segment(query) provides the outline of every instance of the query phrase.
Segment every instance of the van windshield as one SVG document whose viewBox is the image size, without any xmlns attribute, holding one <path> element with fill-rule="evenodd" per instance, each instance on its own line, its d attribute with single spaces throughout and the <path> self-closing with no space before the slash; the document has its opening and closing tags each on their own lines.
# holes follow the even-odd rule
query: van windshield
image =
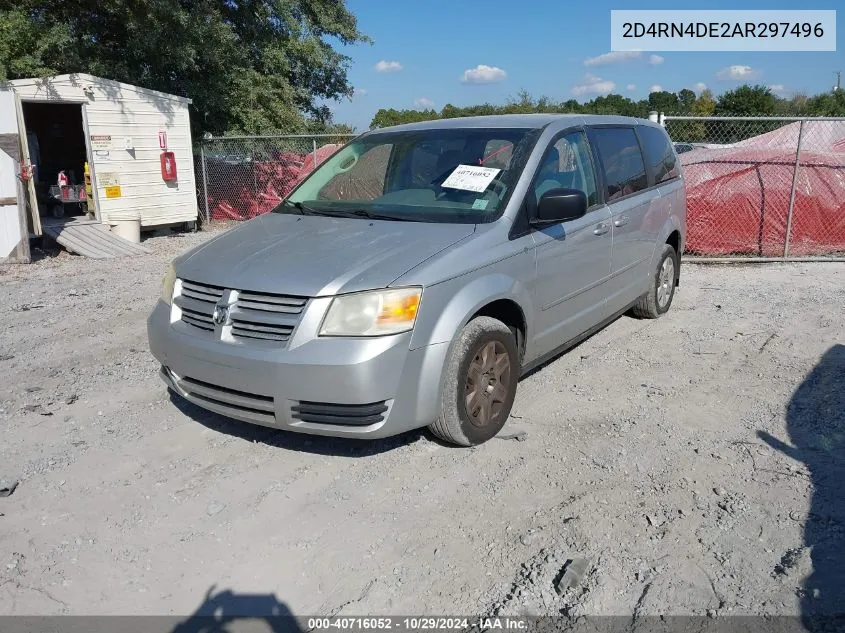
<svg viewBox="0 0 845 633">
<path fill-rule="evenodd" d="M 501 216 L 541 130 L 529 128 L 463 128 L 374 133 L 353 141 L 328 159 L 303 181 L 273 213 L 332 215 L 405 221 L 468 223 L 491 222 Z"/>
</svg>

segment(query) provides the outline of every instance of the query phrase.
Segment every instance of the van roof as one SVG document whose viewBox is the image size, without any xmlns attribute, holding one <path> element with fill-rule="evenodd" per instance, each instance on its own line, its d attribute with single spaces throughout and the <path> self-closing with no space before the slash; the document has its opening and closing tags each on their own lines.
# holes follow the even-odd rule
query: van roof
<svg viewBox="0 0 845 633">
<path fill-rule="evenodd" d="M 375 132 L 472 128 L 517 128 L 538 129 L 554 123 L 564 123 L 588 125 L 600 124 L 659 125 L 646 119 L 613 115 L 573 114 L 558 114 L 532 113 L 530 114 L 515 114 L 493 115 L 440 119 L 399 125 L 371 130 Z"/>
</svg>

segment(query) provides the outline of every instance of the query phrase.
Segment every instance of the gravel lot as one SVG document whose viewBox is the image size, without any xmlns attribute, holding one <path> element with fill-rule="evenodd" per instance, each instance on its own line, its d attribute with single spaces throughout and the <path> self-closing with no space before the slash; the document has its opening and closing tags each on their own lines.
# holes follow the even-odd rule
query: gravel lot
<svg viewBox="0 0 845 633">
<path fill-rule="evenodd" d="M 0 478 L 21 480 L 11 496 L 0 498 L 0 614 L 191 614 L 209 597 L 255 606 L 282 603 L 296 615 L 454 614 L 794 614 L 845 608 L 845 365 L 844 266 L 830 263 L 732 266 L 683 266 L 681 287 L 670 314 L 654 322 L 622 318 L 566 355 L 524 379 L 503 436 L 475 449 L 446 448 L 423 431 L 369 444 L 289 434 L 225 420 L 167 395 L 146 345 L 145 318 L 156 299 L 167 260 L 210 236 L 202 233 L 149 237 L 153 255 L 133 260 L 94 261 L 60 252 L 27 266 L 0 267 L 5 306 L 0 342 Z"/>
</svg>

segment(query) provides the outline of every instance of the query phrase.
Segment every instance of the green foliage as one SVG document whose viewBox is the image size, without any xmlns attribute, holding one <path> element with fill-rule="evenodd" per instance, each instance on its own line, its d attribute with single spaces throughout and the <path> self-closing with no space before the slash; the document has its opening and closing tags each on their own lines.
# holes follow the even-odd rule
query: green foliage
<svg viewBox="0 0 845 633">
<path fill-rule="evenodd" d="M 708 89 L 704 89 L 690 109 L 692 115 L 697 116 L 711 116 L 715 113 L 716 107 L 716 102 L 713 97 L 712 92 Z"/>
<path fill-rule="evenodd" d="M 746 86 L 724 93 L 716 100 L 711 91 L 706 89 L 697 97 L 691 89 L 683 89 L 677 93 L 663 91 L 651 93 L 647 100 L 635 101 L 618 94 L 599 96 L 583 104 L 573 99 L 561 102 L 555 102 L 546 97 L 535 99 L 525 91 L 519 93 L 517 97 L 500 106 L 489 104 L 461 107 L 448 104 L 439 112 L 432 110 L 378 110 L 371 124 L 371 129 L 425 120 L 497 114 L 522 113 L 565 113 L 610 114 L 646 118 L 650 111 L 702 117 L 725 116 L 845 116 L 845 90 L 811 97 L 799 94 L 788 99 L 778 98 L 767 86 Z M 684 141 L 726 142 L 746 138 L 752 133 L 762 133 L 778 126 L 772 122 L 742 123 L 719 122 L 716 126 L 707 122 L 685 121 L 684 126 Z"/>
<path fill-rule="evenodd" d="M 678 93 L 678 100 L 681 112 L 685 114 L 689 114 L 696 102 L 696 95 L 692 90 L 685 88 Z"/>
<path fill-rule="evenodd" d="M 812 116 L 827 116 L 831 117 L 835 116 L 840 117 L 845 116 L 845 92 L 841 89 L 832 93 L 818 95 L 807 100 L 807 107 Z"/>
<path fill-rule="evenodd" d="M 334 50 L 326 39 L 332 37 L 344 44 L 370 41 L 358 29 L 355 17 L 338 0 L 132 0 L 61 0 L 0 0 L 0 80 L 83 72 L 191 98 L 194 134 L 306 132 L 331 124 L 330 111 L 319 101 L 351 96 L 352 89 L 346 78 L 350 59 Z"/>
<path fill-rule="evenodd" d="M 717 101 L 715 111 L 716 116 L 773 116 L 777 109 L 777 98 L 768 87 L 757 85 L 753 86 L 743 85 L 733 90 L 723 93 Z"/>
<path fill-rule="evenodd" d="M 651 92 L 648 98 L 648 105 L 650 110 L 653 111 L 668 113 L 674 113 L 680 111 L 680 101 L 678 95 L 667 91 Z"/>
<path fill-rule="evenodd" d="M 503 105 L 484 104 L 462 107 L 447 104 L 438 112 L 434 110 L 410 110 L 380 109 L 375 115 L 370 125 L 372 129 L 427 120 L 489 115 L 529 113 L 594 113 L 623 114 L 628 116 L 645 117 L 649 113 L 646 101 L 634 102 L 620 95 L 601 96 L 586 104 L 582 104 L 572 99 L 557 103 L 546 97 L 534 98 L 528 93 L 523 91 Z"/>
</svg>

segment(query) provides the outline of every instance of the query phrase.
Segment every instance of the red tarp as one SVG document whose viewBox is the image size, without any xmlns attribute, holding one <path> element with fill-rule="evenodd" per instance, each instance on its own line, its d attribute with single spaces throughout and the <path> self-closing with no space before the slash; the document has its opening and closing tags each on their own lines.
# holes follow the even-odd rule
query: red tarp
<svg viewBox="0 0 845 633">
<path fill-rule="evenodd" d="M 273 161 L 250 161 L 238 162 L 206 158 L 206 168 L 208 183 L 208 199 L 211 218 L 215 220 L 246 220 L 270 211 L 317 166 L 340 148 L 341 144 L 327 144 L 317 149 L 316 158 L 313 151 L 306 154 L 286 153 L 278 154 Z"/>
<path fill-rule="evenodd" d="M 723 148 L 698 148 L 679 155 L 685 171 L 688 207 L 688 252 L 703 255 L 751 254 L 766 256 L 779 256 L 783 254 L 800 123 L 795 122 L 773 131 Z M 789 250 L 791 256 L 821 255 L 845 251 L 845 122 L 831 121 L 805 121 L 797 181 Z"/>
</svg>

